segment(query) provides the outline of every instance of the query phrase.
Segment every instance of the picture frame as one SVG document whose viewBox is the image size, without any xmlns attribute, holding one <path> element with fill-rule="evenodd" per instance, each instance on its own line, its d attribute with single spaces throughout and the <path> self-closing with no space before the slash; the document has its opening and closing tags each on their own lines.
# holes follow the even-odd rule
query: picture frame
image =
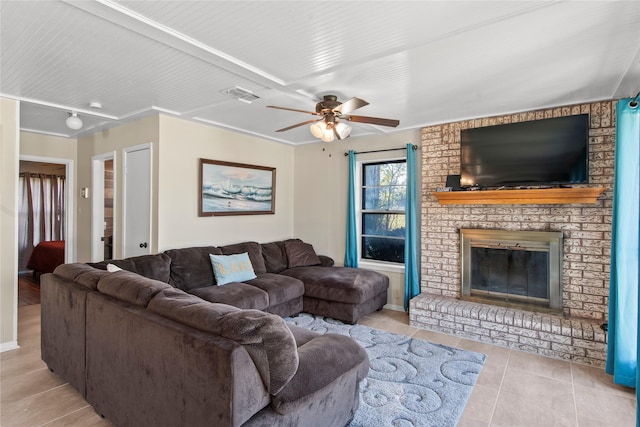
<svg viewBox="0 0 640 427">
<path fill-rule="evenodd" d="M 276 168 L 206 159 L 201 158 L 199 164 L 199 217 L 214 216 L 245 215 L 275 214 Z"/>
</svg>

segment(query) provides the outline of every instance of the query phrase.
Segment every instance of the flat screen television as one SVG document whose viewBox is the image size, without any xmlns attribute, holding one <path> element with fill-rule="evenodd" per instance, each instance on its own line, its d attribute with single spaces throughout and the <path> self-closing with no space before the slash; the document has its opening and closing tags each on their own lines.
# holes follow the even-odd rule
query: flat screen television
<svg viewBox="0 0 640 427">
<path fill-rule="evenodd" d="M 589 114 L 569 116 L 461 130 L 461 187 L 488 188 L 582 184 L 588 182 L 588 162 Z"/>
</svg>

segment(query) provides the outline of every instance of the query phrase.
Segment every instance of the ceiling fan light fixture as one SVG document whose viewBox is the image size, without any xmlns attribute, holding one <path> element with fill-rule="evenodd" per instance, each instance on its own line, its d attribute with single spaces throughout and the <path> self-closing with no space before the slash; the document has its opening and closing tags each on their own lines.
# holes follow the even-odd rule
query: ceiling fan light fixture
<svg viewBox="0 0 640 427">
<path fill-rule="evenodd" d="M 332 142 L 335 138 L 333 127 L 333 123 L 327 123 L 323 121 L 319 121 L 314 123 L 310 127 L 310 131 L 313 136 L 325 142 Z"/>
<path fill-rule="evenodd" d="M 342 140 L 348 137 L 349 137 L 351 132 L 352 128 L 343 122 L 339 122 L 334 126 L 336 127 L 336 131 Z"/>
<path fill-rule="evenodd" d="M 66 120 L 66 123 L 67 127 L 73 130 L 78 130 L 82 128 L 83 124 L 82 120 L 78 117 L 77 112 L 73 111 Z"/>
<path fill-rule="evenodd" d="M 353 128 L 340 120 L 343 120 L 385 126 L 396 127 L 400 124 L 398 120 L 364 116 L 358 116 L 349 114 L 354 110 L 365 106 L 369 103 L 359 98 L 352 98 L 342 103 L 337 100 L 337 96 L 333 95 L 325 95 L 322 101 L 318 102 L 315 107 L 315 111 L 304 110 L 270 105 L 266 107 L 283 110 L 292 111 L 321 117 L 317 119 L 308 120 L 276 130 L 276 132 L 282 132 L 310 124 L 309 129 L 313 136 L 325 142 L 330 142 L 337 138 L 339 140 L 348 138 Z"/>
<path fill-rule="evenodd" d="M 324 142 L 331 142 L 333 141 L 335 137 L 334 136 L 333 130 L 329 129 L 326 129 L 321 139 Z"/>
<path fill-rule="evenodd" d="M 312 135 L 316 138 L 322 139 L 326 126 L 323 122 L 319 121 L 321 122 L 316 122 L 311 125 L 310 127 L 310 131 Z"/>
</svg>

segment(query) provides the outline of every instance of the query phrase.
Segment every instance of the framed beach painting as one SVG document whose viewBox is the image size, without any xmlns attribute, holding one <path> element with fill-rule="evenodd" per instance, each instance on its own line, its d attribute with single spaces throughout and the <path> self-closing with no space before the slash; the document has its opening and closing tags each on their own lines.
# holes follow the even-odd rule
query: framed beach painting
<svg viewBox="0 0 640 427">
<path fill-rule="evenodd" d="M 204 159 L 200 159 L 199 200 L 199 216 L 247 215 L 266 214 L 275 214 L 275 192 L 276 168 Z"/>
</svg>

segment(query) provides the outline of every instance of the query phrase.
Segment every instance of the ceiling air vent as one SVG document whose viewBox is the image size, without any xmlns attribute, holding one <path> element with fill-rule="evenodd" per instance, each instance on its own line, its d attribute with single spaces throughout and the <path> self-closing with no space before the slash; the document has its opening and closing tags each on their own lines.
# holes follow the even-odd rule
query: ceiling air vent
<svg viewBox="0 0 640 427">
<path fill-rule="evenodd" d="M 249 90 L 236 86 L 227 89 L 222 91 L 222 93 L 226 94 L 234 98 L 244 102 L 250 103 L 260 98 Z"/>
</svg>

